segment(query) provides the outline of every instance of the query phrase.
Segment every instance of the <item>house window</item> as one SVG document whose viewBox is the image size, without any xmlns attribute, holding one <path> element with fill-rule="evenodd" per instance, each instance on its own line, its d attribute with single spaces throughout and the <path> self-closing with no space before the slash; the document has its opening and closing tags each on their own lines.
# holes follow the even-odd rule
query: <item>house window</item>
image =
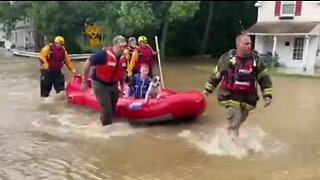
<svg viewBox="0 0 320 180">
<path fill-rule="evenodd" d="M 281 16 L 294 16 L 295 12 L 295 1 L 282 1 L 281 12 Z"/>
<path fill-rule="evenodd" d="M 294 40 L 293 55 L 293 60 L 302 60 L 303 55 L 304 43 L 304 39 L 306 38 L 302 37 L 296 37 Z"/>
</svg>

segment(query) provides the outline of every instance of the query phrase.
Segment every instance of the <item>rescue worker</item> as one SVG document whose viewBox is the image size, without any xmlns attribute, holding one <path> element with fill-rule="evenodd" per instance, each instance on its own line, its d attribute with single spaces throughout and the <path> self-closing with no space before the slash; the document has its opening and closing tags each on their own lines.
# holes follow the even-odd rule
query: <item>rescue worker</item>
<svg viewBox="0 0 320 180">
<path fill-rule="evenodd" d="M 135 62 L 137 60 L 139 55 L 138 51 L 138 47 L 137 42 L 135 37 L 129 37 L 128 40 L 128 45 L 126 49 L 124 50 L 124 54 L 127 59 L 130 60 L 133 58 L 133 54 L 135 57 L 134 56 L 135 60 L 134 58 Z"/>
<path fill-rule="evenodd" d="M 148 75 L 149 71 L 149 69 L 148 65 L 144 64 L 142 64 L 140 69 L 140 73 L 139 74 L 135 74 L 131 79 L 128 85 L 130 89 L 129 93 L 129 97 L 134 97 L 132 98 L 140 99 L 145 98 L 145 97 L 151 81 L 151 79 Z"/>
<path fill-rule="evenodd" d="M 130 62 L 136 62 L 138 60 L 139 54 L 136 38 L 134 37 L 129 37 L 128 40 L 129 45 L 128 46 L 124 51 L 124 56 L 126 57 L 128 66 L 127 65 L 126 73 L 127 71 L 126 78 L 126 82 L 129 82 L 129 78 L 132 77 L 132 70 L 130 70 L 129 66 Z"/>
<path fill-rule="evenodd" d="M 65 90 L 65 78 L 61 71 L 65 63 L 67 67 L 74 75 L 76 72 L 76 70 L 71 62 L 71 60 L 64 46 L 64 38 L 61 36 L 56 36 L 53 44 L 51 43 L 43 47 L 39 55 L 40 64 L 41 72 L 40 89 L 40 93 L 41 97 L 48 97 L 53 85 L 57 94 Z"/>
<path fill-rule="evenodd" d="M 221 105 L 226 108 L 229 122 L 228 133 L 234 142 L 239 136 L 239 129 L 241 125 L 246 119 L 250 111 L 256 108 L 256 104 L 259 99 L 257 92 L 256 81 L 260 86 L 265 104 L 265 108 L 271 104 L 272 96 L 272 82 L 267 72 L 267 70 L 258 54 L 252 52 L 251 47 L 252 42 L 250 36 L 245 34 L 242 34 L 236 37 L 236 49 L 232 49 L 221 56 L 218 63 L 205 86 L 204 95 L 208 96 L 218 85 L 221 81 L 221 85 L 218 91 L 218 100 Z"/>
<path fill-rule="evenodd" d="M 115 114 L 116 108 L 117 103 L 119 96 L 123 95 L 123 80 L 124 70 L 123 65 L 125 65 L 125 58 L 122 57 L 125 48 L 127 44 L 126 40 L 123 36 L 119 35 L 115 37 L 114 36 L 112 46 L 107 47 L 97 52 L 87 59 L 84 65 L 83 72 L 82 89 L 85 90 L 88 86 L 87 82 L 89 72 L 91 66 L 94 66 L 92 73 L 92 84 L 94 92 L 98 102 L 101 107 L 101 117 L 100 119 L 103 126 L 112 124 L 112 120 Z M 118 85 L 120 82 L 120 86 Z"/>
<path fill-rule="evenodd" d="M 155 52 L 149 44 L 147 38 L 144 36 L 139 36 L 138 39 L 139 49 L 138 47 L 139 56 L 137 60 L 133 59 L 130 62 L 128 69 L 128 74 L 130 75 L 134 74 L 139 73 L 141 64 L 147 64 L 149 67 L 149 76 L 152 77 L 153 75 L 154 57 L 158 52 Z"/>
</svg>

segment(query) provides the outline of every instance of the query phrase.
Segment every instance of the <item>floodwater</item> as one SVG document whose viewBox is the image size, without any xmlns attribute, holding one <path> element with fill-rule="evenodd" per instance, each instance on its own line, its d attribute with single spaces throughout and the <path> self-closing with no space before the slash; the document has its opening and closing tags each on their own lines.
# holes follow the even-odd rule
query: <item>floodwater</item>
<svg viewBox="0 0 320 180">
<path fill-rule="evenodd" d="M 95 113 L 90 110 L 72 105 L 54 96 L 45 101 L 41 101 L 39 95 L 39 73 L 37 60 L 11 56 L 2 52 L 0 56 L 0 120 L 0 179 L 8 180 L 33 179 L 80 179 L 151 180 L 193 180 L 197 179 L 206 180 L 218 179 L 225 180 L 320 180 L 320 119 L 318 114 L 320 106 L 320 79 L 284 77 L 272 77 L 274 84 L 274 101 L 270 107 L 264 108 L 261 100 L 256 110 L 252 112 L 241 130 L 241 137 L 238 145 L 233 144 L 227 136 L 225 129 L 226 122 L 224 109 L 217 104 L 215 92 L 208 99 L 208 108 L 203 115 L 192 122 L 147 126 L 131 126 L 126 123 L 116 123 L 108 127 L 101 127 L 98 120 L 99 114 Z M 167 88 L 178 90 L 202 89 L 213 67 L 211 63 L 180 63 L 163 63 L 165 84 Z M 81 69 L 81 63 L 77 63 L 77 70 Z M 70 77 L 66 71 L 67 79 Z"/>
</svg>

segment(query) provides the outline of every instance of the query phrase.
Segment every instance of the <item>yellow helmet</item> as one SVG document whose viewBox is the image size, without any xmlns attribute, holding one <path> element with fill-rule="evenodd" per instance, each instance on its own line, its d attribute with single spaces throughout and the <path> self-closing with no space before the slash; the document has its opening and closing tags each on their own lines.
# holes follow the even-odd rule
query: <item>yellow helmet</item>
<svg viewBox="0 0 320 180">
<path fill-rule="evenodd" d="M 138 41 L 139 42 L 147 42 L 147 38 L 144 36 L 139 36 Z"/>
<path fill-rule="evenodd" d="M 63 46 L 64 42 L 64 38 L 61 36 L 56 36 L 54 40 L 55 43 L 62 44 Z"/>
</svg>

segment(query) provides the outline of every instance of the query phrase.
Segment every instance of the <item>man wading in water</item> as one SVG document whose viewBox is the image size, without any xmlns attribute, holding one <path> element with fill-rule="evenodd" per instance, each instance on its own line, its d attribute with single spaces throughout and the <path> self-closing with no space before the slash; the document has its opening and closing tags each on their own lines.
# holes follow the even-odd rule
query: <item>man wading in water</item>
<svg viewBox="0 0 320 180">
<path fill-rule="evenodd" d="M 236 44 L 237 49 L 232 49 L 225 53 L 221 56 L 218 63 L 206 84 L 205 89 L 203 93 L 207 96 L 221 83 L 221 86 L 218 91 L 218 100 L 221 105 L 226 108 L 228 121 L 229 121 L 228 132 L 232 139 L 235 141 L 239 138 L 239 129 L 241 125 L 246 119 L 248 117 L 249 111 L 255 109 L 258 99 L 256 81 L 260 86 L 265 104 L 265 108 L 271 104 L 272 96 L 272 82 L 267 72 L 267 70 L 258 54 L 251 49 L 251 39 L 249 35 L 245 34 L 237 35 Z"/>
</svg>

